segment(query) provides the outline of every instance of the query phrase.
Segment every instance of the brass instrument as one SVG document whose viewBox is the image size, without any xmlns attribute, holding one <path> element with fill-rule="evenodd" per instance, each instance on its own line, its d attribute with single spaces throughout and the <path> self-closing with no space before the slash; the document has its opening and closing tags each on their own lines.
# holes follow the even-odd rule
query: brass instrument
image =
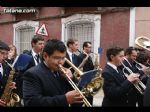
<svg viewBox="0 0 150 112">
<path fill-rule="evenodd" d="M 139 47 L 144 49 L 149 52 L 150 52 L 150 49 L 146 47 L 150 47 L 150 38 L 143 36 L 139 36 L 141 37 L 137 37 L 135 40 L 135 44 Z"/>
<path fill-rule="evenodd" d="M 150 68 L 150 60 L 148 60 L 147 64 Z"/>
<path fill-rule="evenodd" d="M 89 57 L 89 55 L 85 52 L 83 50 L 83 52 L 86 56 L 78 67 L 78 69 L 81 69 L 85 64 Z"/>
<path fill-rule="evenodd" d="M 150 38 L 143 36 L 139 36 L 141 37 L 137 37 L 135 40 L 135 45 L 136 45 L 141 48 L 146 50 L 146 52 L 147 50 L 149 54 L 150 50 Z M 149 67 L 150 66 L 150 62 L 149 64 L 150 59 L 147 63 Z"/>
<path fill-rule="evenodd" d="M 98 53 L 94 54 L 96 55 L 95 62 L 94 61 L 94 66 L 95 68 L 99 68 L 99 54 Z"/>
<path fill-rule="evenodd" d="M 88 95 L 93 96 L 102 88 L 104 80 L 101 76 L 102 69 L 98 68 L 98 71 L 95 76 L 91 81 L 91 82 L 87 84 L 85 88 L 82 89 L 82 91 L 85 95 L 86 96 L 90 96 Z"/>
<path fill-rule="evenodd" d="M 4 93 L 2 94 L 1 99 L 2 100 L 5 102 L 6 102 L 6 106 L 8 107 L 12 107 L 17 106 L 18 102 L 19 104 L 20 99 L 18 95 L 12 92 L 12 89 L 9 88 L 10 84 L 13 80 L 13 79 L 15 72 L 14 68 L 6 61 L 5 61 L 11 69 L 10 73 L 8 77 L 8 79 L 6 83 L 5 90 L 4 88 Z"/>
<path fill-rule="evenodd" d="M 135 60 L 133 61 L 137 64 L 135 65 L 138 70 L 142 70 L 144 68 L 150 69 L 149 67 L 147 67 L 144 65 L 140 63 Z"/>
<path fill-rule="evenodd" d="M 63 75 L 67 75 L 66 76 L 68 80 L 68 81 L 73 88 L 74 89 L 79 92 L 82 97 L 83 97 L 83 101 L 86 106 L 88 107 L 92 107 L 92 106 L 83 94 L 72 80 L 66 73 L 66 72 L 62 65 L 59 65 L 59 69 L 65 74 Z"/>
<path fill-rule="evenodd" d="M 134 83 L 135 88 L 142 94 L 143 94 L 146 88 L 146 86 L 141 82 L 143 81 L 136 81 L 138 82 Z M 133 73 L 131 69 L 130 69 L 126 66 L 125 65 L 122 61 L 121 64 L 122 64 L 124 68 L 123 67 L 123 72 L 126 77 L 128 77 L 128 76 L 125 72 L 125 68 L 130 74 Z"/>
<path fill-rule="evenodd" d="M 84 94 L 84 95 L 88 96 L 89 95 L 95 95 L 98 91 L 98 90 L 102 88 L 103 84 L 103 78 L 101 77 L 101 73 L 102 69 L 100 68 L 96 69 L 97 71 L 97 73 L 96 73 L 94 78 L 89 82 L 91 83 L 89 83 L 81 90 Z M 77 72 L 80 76 L 81 77 L 85 74 L 81 71 L 73 64 L 66 58 L 65 57 L 65 61 L 76 71 L 74 72 Z M 80 82 L 80 79 L 79 80 Z"/>
<path fill-rule="evenodd" d="M 83 52 L 86 56 L 78 67 L 79 70 L 83 71 L 83 67 L 87 61 L 89 57 L 89 55 L 85 52 L 83 50 Z M 74 72 L 73 76 L 74 75 L 78 80 L 80 78 L 80 74 L 79 76 L 78 72 Z M 69 62 L 68 61 L 68 63 L 69 63 Z"/>
</svg>

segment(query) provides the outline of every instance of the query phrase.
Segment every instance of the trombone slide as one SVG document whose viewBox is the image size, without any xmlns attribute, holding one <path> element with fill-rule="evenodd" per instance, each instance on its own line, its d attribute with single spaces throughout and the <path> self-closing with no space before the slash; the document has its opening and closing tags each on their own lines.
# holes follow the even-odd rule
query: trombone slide
<svg viewBox="0 0 150 112">
<path fill-rule="evenodd" d="M 73 88 L 74 89 L 79 92 L 82 97 L 83 97 L 83 101 L 87 107 L 92 107 L 92 106 L 83 94 L 72 80 L 66 73 L 66 71 L 64 70 L 62 65 L 59 65 L 59 69 L 64 73 L 64 76 L 65 74 L 67 78 L 68 80 L 68 81 Z"/>
</svg>

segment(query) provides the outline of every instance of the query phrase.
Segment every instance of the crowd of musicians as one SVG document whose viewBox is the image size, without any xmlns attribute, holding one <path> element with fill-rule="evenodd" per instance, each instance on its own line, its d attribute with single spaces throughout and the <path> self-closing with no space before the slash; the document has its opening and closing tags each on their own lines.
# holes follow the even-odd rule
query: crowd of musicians
<svg viewBox="0 0 150 112">
<path fill-rule="evenodd" d="M 17 54 L 17 48 L 13 45 L 8 45 L 4 42 L 0 40 L 0 98 L 0 106 L 7 107 L 7 103 L 4 97 L 7 83 L 11 83 L 7 87 L 19 96 L 20 100 L 17 105 L 18 107 L 35 106 L 61 106 L 72 107 L 76 106 L 81 107 L 84 105 L 84 99 L 80 92 L 73 88 L 68 79 L 66 75 L 76 84 L 79 82 L 78 78 L 74 75 L 76 71 L 65 60 L 66 57 L 71 63 L 78 68 L 85 58 L 87 59 L 83 65 L 82 69 L 83 73 L 95 69 L 95 65 L 91 56 L 90 56 L 93 44 L 89 41 L 85 41 L 83 44 L 82 49 L 79 53 L 79 41 L 73 38 L 68 39 L 66 45 L 60 40 L 54 39 L 50 39 L 45 41 L 43 37 L 36 35 L 35 34 L 31 41 L 32 50 L 24 50 L 23 53 L 31 57 L 31 59 L 23 69 L 19 69 L 15 68 L 15 74 L 13 78 L 13 81 L 9 82 L 8 81 L 11 69 L 10 65 L 12 66 L 16 58 L 20 54 Z M 150 77 L 149 79 L 150 71 L 150 63 L 149 65 L 150 57 L 150 53 L 142 49 L 134 47 L 129 47 L 124 49 L 120 46 L 114 46 L 107 49 L 105 53 L 107 58 L 106 65 L 102 68 L 101 76 L 104 80 L 103 87 L 104 97 L 102 103 L 102 107 L 115 106 L 130 106 L 137 107 L 150 106 Z M 85 97 L 92 106 L 93 104 L 93 95 L 89 95 Z M 60 70 L 59 65 L 62 65 L 65 73 Z M 142 89 L 138 89 L 139 85 L 141 88 L 141 85 L 144 85 Z"/>
</svg>

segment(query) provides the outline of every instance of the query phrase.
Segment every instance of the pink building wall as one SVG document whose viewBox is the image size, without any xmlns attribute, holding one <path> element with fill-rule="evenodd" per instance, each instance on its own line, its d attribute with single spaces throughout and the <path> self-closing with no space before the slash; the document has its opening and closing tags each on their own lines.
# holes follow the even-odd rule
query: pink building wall
<svg viewBox="0 0 150 112">
<path fill-rule="evenodd" d="M 135 14 L 135 37 L 141 36 L 145 36 L 150 38 L 150 7 L 136 7 Z"/>
<path fill-rule="evenodd" d="M 101 29 L 100 33 L 101 31 L 100 39 L 101 37 L 100 43 L 100 47 L 103 48 L 103 52 L 101 56 L 101 63 L 99 63 L 103 66 L 105 65 L 107 60 L 106 55 L 106 50 L 111 47 L 114 46 L 118 46 L 123 48 L 127 48 L 129 44 L 129 24 L 130 20 L 129 22 L 130 12 L 128 11 L 124 12 L 120 12 L 105 14 L 101 16 Z"/>
</svg>

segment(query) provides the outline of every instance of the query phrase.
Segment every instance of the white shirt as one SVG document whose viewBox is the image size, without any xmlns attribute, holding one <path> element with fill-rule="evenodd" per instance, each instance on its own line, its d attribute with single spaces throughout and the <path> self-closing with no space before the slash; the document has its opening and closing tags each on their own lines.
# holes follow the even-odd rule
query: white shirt
<svg viewBox="0 0 150 112">
<path fill-rule="evenodd" d="M 72 55 L 73 53 L 68 50 L 67 51 L 67 52 L 72 63 Z"/>
<path fill-rule="evenodd" d="M 36 60 L 37 56 L 36 58 L 37 52 L 36 54 L 32 48 L 32 54 L 35 64 L 35 65 L 39 65 L 38 64 Z M 40 63 L 40 60 L 39 61 Z"/>
<path fill-rule="evenodd" d="M 3 68 L 1 62 L 0 64 L 1 68 L 0 66 L 0 71 L 3 77 Z"/>
<path fill-rule="evenodd" d="M 117 66 L 109 62 L 106 63 L 119 73 L 117 69 Z"/>
</svg>

